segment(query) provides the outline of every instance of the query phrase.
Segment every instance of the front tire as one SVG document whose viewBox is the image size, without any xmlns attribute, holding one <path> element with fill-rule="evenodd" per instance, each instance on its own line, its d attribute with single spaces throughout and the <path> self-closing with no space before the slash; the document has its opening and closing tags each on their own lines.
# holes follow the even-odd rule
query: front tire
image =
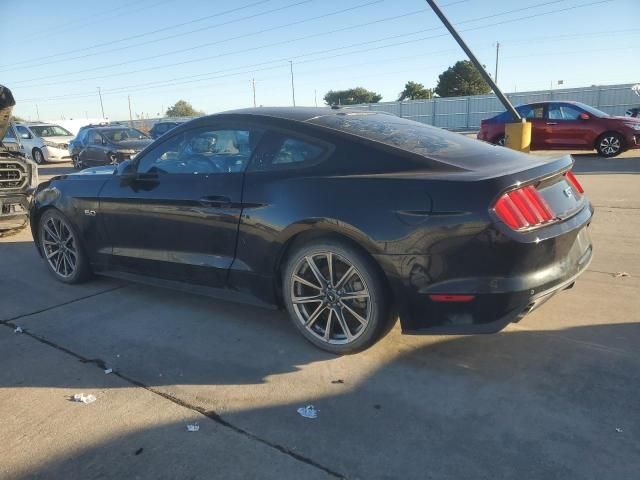
<svg viewBox="0 0 640 480">
<path fill-rule="evenodd" d="M 32 155 L 35 162 L 39 165 L 45 163 L 45 159 L 42 150 L 38 148 L 34 148 L 32 152 Z"/>
<path fill-rule="evenodd" d="M 624 151 L 624 140 L 621 135 L 614 133 L 609 132 L 602 135 L 598 140 L 596 145 L 596 149 L 599 155 L 608 158 L 613 157 L 618 155 Z"/>
<path fill-rule="evenodd" d="M 319 348 L 337 354 L 348 354 L 364 350 L 376 342 L 387 331 L 392 319 L 389 308 L 387 289 L 378 267 L 365 253 L 347 243 L 336 240 L 323 240 L 299 247 L 289 255 L 284 269 L 283 290 L 285 304 L 293 323 L 306 339 Z"/>
<path fill-rule="evenodd" d="M 80 242 L 80 237 L 66 217 L 60 212 L 56 210 L 47 210 L 39 220 L 38 231 L 40 247 L 42 254 L 48 269 L 58 281 L 70 284 L 80 283 L 89 278 L 91 273 L 88 260 Z"/>
</svg>

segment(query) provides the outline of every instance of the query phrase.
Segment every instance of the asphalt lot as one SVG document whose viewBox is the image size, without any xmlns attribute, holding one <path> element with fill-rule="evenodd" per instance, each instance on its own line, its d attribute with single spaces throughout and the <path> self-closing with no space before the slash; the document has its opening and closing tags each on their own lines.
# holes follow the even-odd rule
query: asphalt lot
<svg viewBox="0 0 640 480">
<path fill-rule="evenodd" d="M 640 472 L 640 224 L 640 155 L 629 153 L 612 160 L 577 154 L 575 170 L 597 210 L 591 229 L 596 258 L 574 288 L 557 296 L 529 316 L 496 336 L 402 336 L 397 328 L 364 354 L 338 358 L 315 349 L 298 335 L 282 313 L 100 278 L 81 286 L 61 285 L 50 276 L 35 250 L 28 230 L 0 240 L 0 478 L 249 478 L 478 479 L 512 478 L 543 479 L 632 479 Z M 68 396 L 81 392 L 95 394 L 97 402 L 87 405 L 68 401 Z M 46 165 L 40 170 L 42 178 L 71 171 L 68 165 Z M 311 403 L 320 411 L 317 419 L 302 418 L 295 410 Z M 187 432 L 186 425 L 198 421 L 199 432 Z M 104 375 L 104 367 L 114 368 L 114 374 Z"/>
</svg>

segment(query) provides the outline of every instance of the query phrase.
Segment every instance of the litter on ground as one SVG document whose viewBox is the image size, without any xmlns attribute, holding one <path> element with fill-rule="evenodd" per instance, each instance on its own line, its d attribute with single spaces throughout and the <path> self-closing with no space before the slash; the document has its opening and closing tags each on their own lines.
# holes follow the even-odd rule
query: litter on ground
<svg viewBox="0 0 640 480">
<path fill-rule="evenodd" d="M 80 394 L 75 394 L 72 398 L 73 401 L 88 404 L 92 403 L 96 401 L 96 397 L 94 395 L 90 394 L 86 395 L 83 393 L 78 393 Z"/>
<path fill-rule="evenodd" d="M 196 423 L 187 425 L 187 431 L 190 432 L 195 432 L 199 431 L 199 425 L 196 421 Z"/>
<path fill-rule="evenodd" d="M 104 372 L 105 374 L 109 374 L 113 372 L 113 369 L 111 368 L 107 368 L 109 369 L 105 369 Z"/>
<path fill-rule="evenodd" d="M 305 407 L 301 407 L 297 409 L 298 414 L 305 418 L 315 419 L 318 415 L 318 412 L 313 405 L 308 405 Z"/>
<path fill-rule="evenodd" d="M 23 329 L 19 326 L 17 326 L 14 331 L 14 333 L 23 333 Z"/>
</svg>

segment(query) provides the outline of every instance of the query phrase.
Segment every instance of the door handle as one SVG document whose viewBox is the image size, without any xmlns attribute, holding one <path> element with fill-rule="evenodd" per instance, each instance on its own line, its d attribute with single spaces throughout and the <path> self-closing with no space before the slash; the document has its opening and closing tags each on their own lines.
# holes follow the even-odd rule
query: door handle
<svg viewBox="0 0 640 480">
<path fill-rule="evenodd" d="M 221 208 L 226 208 L 231 207 L 232 203 L 230 198 L 225 196 L 206 196 L 199 199 L 199 203 L 204 206 L 208 207 Z"/>
<path fill-rule="evenodd" d="M 546 125 L 556 125 L 559 123 L 555 122 L 547 122 Z"/>
</svg>

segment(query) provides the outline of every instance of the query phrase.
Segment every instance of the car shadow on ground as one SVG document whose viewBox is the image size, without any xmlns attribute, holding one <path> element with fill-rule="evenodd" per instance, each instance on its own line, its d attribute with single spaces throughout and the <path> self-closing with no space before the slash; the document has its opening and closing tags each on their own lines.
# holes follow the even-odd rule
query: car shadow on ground
<svg viewBox="0 0 640 480">
<path fill-rule="evenodd" d="M 38 171 L 40 176 L 53 176 L 64 175 L 76 172 L 76 171 L 71 164 L 63 163 L 65 164 L 46 164 L 38 166 Z"/>
<path fill-rule="evenodd" d="M 574 153 L 572 155 L 575 160 L 573 171 L 579 174 L 636 174 L 640 173 L 640 156 L 616 158 L 604 158 L 594 153 Z"/>
<path fill-rule="evenodd" d="M 635 348 L 628 351 L 606 347 L 607 338 L 627 338 L 630 346 L 640 342 L 640 323 L 630 323 L 571 328 L 559 331 L 510 331 L 488 336 L 450 337 L 425 346 L 404 349 L 380 363 L 390 350 L 381 344 L 348 360 L 379 365 L 362 379 L 342 372 L 338 384 L 331 374 L 324 379 L 329 393 L 293 402 L 275 400 L 263 408 L 237 408 L 231 400 L 222 414 L 199 404 L 206 417 L 193 412 L 203 431 L 226 427 L 241 436 L 261 438 L 278 452 L 295 450 L 296 455 L 311 459 L 338 474 L 356 478 L 512 478 L 524 470 L 529 478 L 631 478 L 640 467 L 637 404 L 640 359 Z M 28 473 L 29 478 L 53 478 L 106 475 L 114 478 L 126 467 L 128 478 L 145 478 L 149 463 L 171 453 L 157 448 L 161 438 L 194 444 L 192 450 L 181 449 L 180 463 L 208 470 L 196 435 L 185 432 L 185 423 L 170 423 L 113 437 L 49 462 Z M 299 340 L 300 348 L 289 348 L 275 366 L 266 356 L 270 348 L 253 344 L 254 354 L 247 360 L 245 349 L 233 342 L 231 349 L 227 338 L 209 338 L 206 349 L 199 339 L 203 332 L 193 330 L 180 340 L 171 339 L 184 347 L 184 355 L 174 355 L 171 360 L 185 372 L 179 383 L 240 384 L 263 381 L 266 377 L 293 371 L 310 362 L 322 361 L 328 370 L 341 359 L 325 355 Z M 206 371 L 196 375 L 189 360 L 194 355 L 205 357 L 215 349 L 224 349 L 228 355 L 226 362 L 210 363 Z M 1 384 L 3 388 L 60 387 L 48 377 L 33 383 L 26 372 L 22 385 Z M 298 416 L 297 407 L 312 402 L 320 412 L 315 421 Z M 76 389 L 107 388 L 108 377 L 100 384 L 65 381 L 63 386 Z M 141 353 L 149 359 L 168 353 L 148 344 Z M 240 358 L 244 358 L 244 373 L 219 375 L 220 368 L 233 371 Z M 146 451 L 137 462 L 122 461 L 142 449 Z M 256 327 L 250 323 L 241 323 L 237 331 Z M 296 396 L 296 381 L 290 383 L 291 396 Z M 139 380 L 134 373 L 125 368 L 122 373 Z M 270 345 L 274 351 L 285 345 Z"/>
</svg>

